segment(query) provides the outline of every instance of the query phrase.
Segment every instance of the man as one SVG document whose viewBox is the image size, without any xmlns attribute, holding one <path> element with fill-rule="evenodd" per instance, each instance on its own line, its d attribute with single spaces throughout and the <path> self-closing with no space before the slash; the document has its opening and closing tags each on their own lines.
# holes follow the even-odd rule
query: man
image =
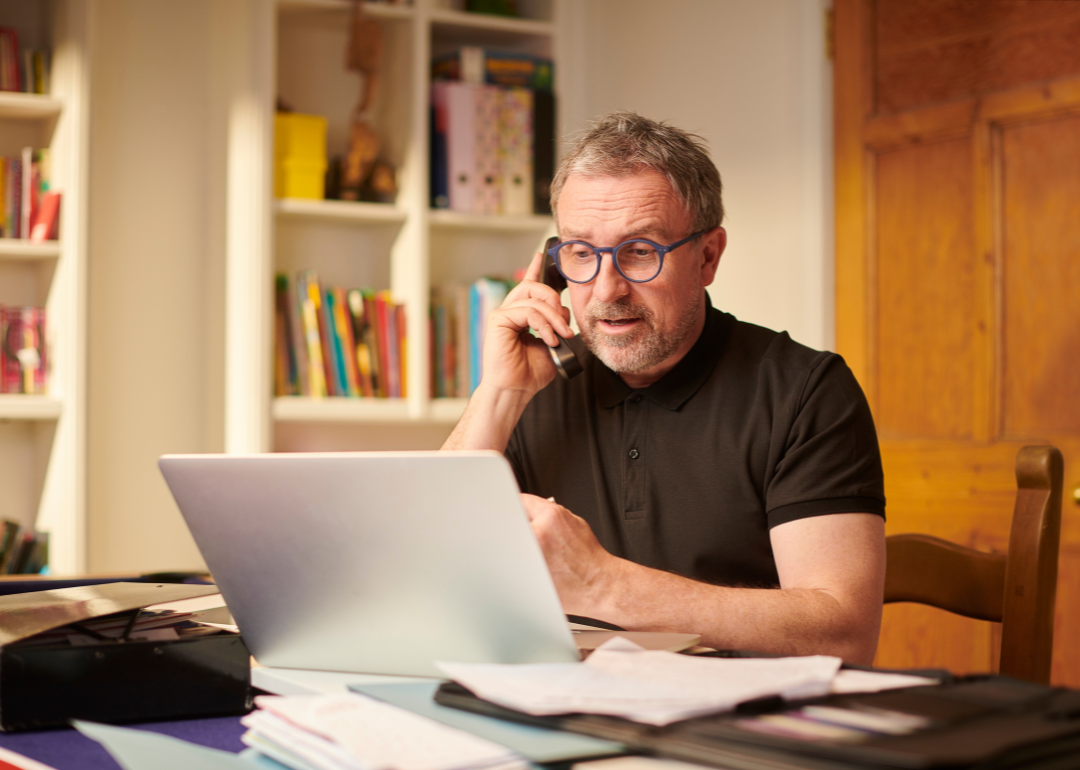
<svg viewBox="0 0 1080 770">
<path fill-rule="evenodd" d="M 542 254 L 533 259 L 525 279 L 489 317 L 483 354 L 483 379 L 444 448 L 503 450 L 515 469 L 530 518 L 566 612 L 608 621 L 631 630 L 695 632 L 711 647 L 792 654 L 833 654 L 858 664 L 872 661 L 880 623 L 884 570 L 884 493 L 879 451 L 868 406 L 855 380 L 839 356 L 810 350 L 775 332 L 746 324 L 712 308 L 707 294 L 726 244 L 719 175 L 697 137 L 629 113 L 617 113 L 597 121 L 563 159 L 553 185 L 552 198 L 561 244 L 554 249 L 581 332 L 583 375 L 568 382 L 557 378 L 547 347 L 573 335 L 557 291 L 540 282 Z"/>
</svg>

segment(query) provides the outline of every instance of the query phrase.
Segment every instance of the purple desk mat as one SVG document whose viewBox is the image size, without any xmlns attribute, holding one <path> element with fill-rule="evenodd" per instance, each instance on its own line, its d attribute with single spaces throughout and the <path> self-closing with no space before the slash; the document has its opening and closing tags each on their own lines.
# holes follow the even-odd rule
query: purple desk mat
<svg viewBox="0 0 1080 770">
<path fill-rule="evenodd" d="M 120 770 L 120 766 L 102 746 L 73 729 L 59 729 L 16 733 L 0 733 L 0 746 L 38 761 L 58 770 Z M 239 722 L 239 717 L 212 718 L 141 724 L 128 726 L 160 733 L 205 746 L 237 753 L 244 748 L 239 738 L 246 729 Z"/>
</svg>

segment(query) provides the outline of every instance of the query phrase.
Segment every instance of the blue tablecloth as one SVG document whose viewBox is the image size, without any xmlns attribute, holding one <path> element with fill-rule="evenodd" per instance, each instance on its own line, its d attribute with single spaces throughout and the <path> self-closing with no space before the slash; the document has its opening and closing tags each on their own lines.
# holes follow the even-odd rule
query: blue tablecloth
<svg viewBox="0 0 1080 770">
<path fill-rule="evenodd" d="M 0 733 L 0 746 L 36 760 L 59 770 L 121 770 L 119 766 L 102 746 L 73 729 L 60 729 L 15 733 Z M 245 730 L 240 724 L 239 717 L 224 717 L 133 725 L 129 726 L 165 734 L 208 747 L 238 752 L 245 748 L 239 739 Z"/>
</svg>

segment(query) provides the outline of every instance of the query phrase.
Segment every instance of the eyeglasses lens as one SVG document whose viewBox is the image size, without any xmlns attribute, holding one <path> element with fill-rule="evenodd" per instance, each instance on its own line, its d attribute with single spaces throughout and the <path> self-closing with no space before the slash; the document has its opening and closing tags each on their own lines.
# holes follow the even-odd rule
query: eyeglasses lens
<svg viewBox="0 0 1080 770">
<path fill-rule="evenodd" d="M 593 249 L 582 243 L 572 242 L 563 245 L 558 252 L 559 266 L 566 277 L 573 281 L 586 282 L 592 279 L 598 270 L 598 256 Z"/>
<path fill-rule="evenodd" d="M 638 281 L 650 280 L 656 276 L 660 269 L 661 259 L 656 247 L 648 242 L 636 241 L 622 244 L 616 253 L 616 259 L 620 270 L 627 278 Z"/>
</svg>

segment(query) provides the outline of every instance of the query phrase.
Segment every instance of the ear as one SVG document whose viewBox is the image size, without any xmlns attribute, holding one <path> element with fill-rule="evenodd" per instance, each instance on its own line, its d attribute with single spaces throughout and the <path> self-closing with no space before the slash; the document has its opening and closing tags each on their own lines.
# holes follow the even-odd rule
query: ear
<svg viewBox="0 0 1080 770">
<path fill-rule="evenodd" d="M 717 227 L 702 235 L 702 255 L 701 272 L 702 286 L 710 286 L 715 277 L 721 257 L 726 247 L 726 230 L 721 227 Z"/>
</svg>

